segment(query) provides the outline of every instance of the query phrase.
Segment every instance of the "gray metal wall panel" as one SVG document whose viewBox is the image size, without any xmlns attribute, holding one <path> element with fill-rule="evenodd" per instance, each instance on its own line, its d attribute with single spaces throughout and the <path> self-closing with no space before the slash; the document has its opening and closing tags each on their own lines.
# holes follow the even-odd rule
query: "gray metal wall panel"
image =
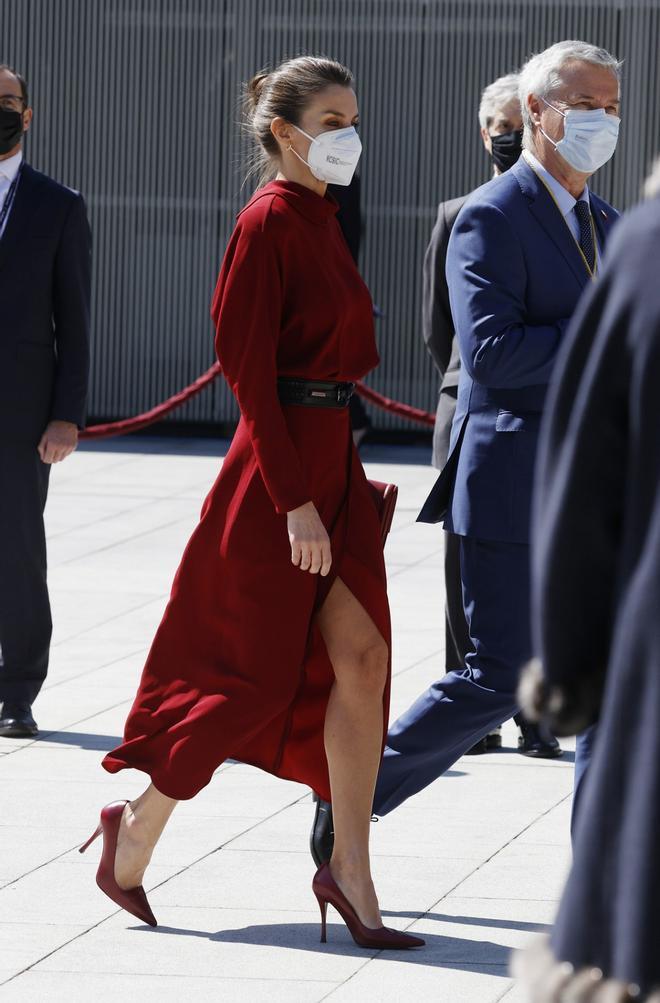
<svg viewBox="0 0 660 1003">
<path fill-rule="evenodd" d="M 624 59 L 624 128 L 615 161 L 599 173 L 595 190 L 623 209 L 636 200 L 642 179 L 660 145 L 659 0 L 488 0 L 0 0 L 0 59 L 14 63 L 28 75 L 37 114 L 28 149 L 32 163 L 85 193 L 95 234 L 92 415 L 123 416 L 147 408 L 192 379 L 214 359 L 208 306 L 222 253 L 236 213 L 252 189 L 245 185 L 247 146 L 236 125 L 240 83 L 261 66 L 304 51 L 326 53 L 345 61 L 356 72 L 363 124 L 364 274 L 385 315 L 377 327 L 383 365 L 369 381 L 387 394 L 432 409 L 437 381 L 420 338 L 421 265 L 439 200 L 465 193 L 488 178 L 488 167 L 478 134 L 476 111 L 481 90 L 493 78 L 519 65 L 530 54 L 562 38 L 578 37 L 603 45 Z M 194 421 L 230 420 L 237 413 L 231 395 L 221 381 L 176 415 Z M 383 428 L 410 427 L 378 412 L 375 422 Z"/>
</svg>

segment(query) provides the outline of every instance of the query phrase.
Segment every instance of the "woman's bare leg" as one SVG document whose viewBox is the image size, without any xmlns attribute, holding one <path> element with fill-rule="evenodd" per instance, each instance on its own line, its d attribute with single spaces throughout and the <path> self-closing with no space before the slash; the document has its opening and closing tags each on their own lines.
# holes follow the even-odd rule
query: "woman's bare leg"
<svg viewBox="0 0 660 1003">
<path fill-rule="evenodd" d="M 151 783 L 146 790 L 135 800 L 126 805 L 120 826 L 115 861 L 115 879 L 121 889 L 130 889 L 142 884 L 143 876 L 154 849 L 177 802 L 159 792 Z"/>
<path fill-rule="evenodd" d="M 385 641 L 366 611 L 341 579 L 336 579 L 318 616 L 318 622 L 335 674 L 335 680 L 327 707 L 324 736 L 331 785 L 335 841 L 330 865 L 332 874 L 366 926 L 376 928 L 382 924 L 376 895 L 371 878 L 369 854 L 369 838 L 374 790 L 381 757 L 383 730 L 383 694 L 387 676 L 389 653 Z"/>
</svg>

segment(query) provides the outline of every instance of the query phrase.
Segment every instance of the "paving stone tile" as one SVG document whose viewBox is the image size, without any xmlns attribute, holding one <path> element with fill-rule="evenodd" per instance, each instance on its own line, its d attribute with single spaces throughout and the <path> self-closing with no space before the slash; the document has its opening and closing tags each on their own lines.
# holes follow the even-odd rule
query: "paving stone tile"
<svg viewBox="0 0 660 1003">
<path fill-rule="evenodd" d="M 380 958 L 366 966 L 350 980 L 334 991 L 331 997 L 332 1003 L 355 1003 L 359 1001 L 376 1000 L 380 1003 L 401 1003 L 401 999 L 453 1003 L 498 1003 L 509 982 L 505 965 L 468 967 L 449 963 L 427 964 L 421 959 L 425 949 L 416 952 L 413 958 L 408 957 L 408 952 L 390 952 L 387 957 Z"/>
<path fill-rule="evenodd" d="M 91 999 L 104 1003 L 121 999 L 138 1000 L 142 1003 L 180 1003 L 184 998 L 206 1003 L 244 1003 L 316 1003 L 326 997 L 335 984 L 331 982 L 296 980 L 257 979 L 248 975 L 234 979 L 219 974 L 203 978 L 193 975 L 164 976 L 159 972 L 126 975 L 58 972 L 56 981 L 51 974 L 37 969 L 25 973 L 0 989 L 1 999 L 7 1003 L 76 1003 Z"/>
<path fill-rule="evenodd" d="M 509 952 L 542 933 L 552 922 L 569 858 L 569 818 L 573 770 L 571 742 L 563 761 L 527 761 L 516 752 L 517 732 L 512 722 L 504 726 L 504 751 L 481 757 L 464 757 L 443 777 L 371 828 L 373 873 L 387 925 L 419 931 L 429 942 L 424 951 L 375 954 L 356 947 L 336 912 L 329 910 L 329 944 L 319 944 L 319 911 L 310 886 L 314 870 L 307 844 L 313 809 L 308 789 L 228 761 L 197 798 L 179 805 L 155 853 L 144 883 L 161 926 L 153 931 L 115 907 L 95 886 L 100 840 L 81 858 L 76 849 L 92 831 L 103 803 L 139 795 L 149 778 L 134 770 L 111 776 L 101 769 L 101 757 L 119 741 L 151 639 L 164 610 L 174 572 L 201 505 L 221 465 L 227 442 L 149 441 L 85 447 L 54 470 L 47 513 L 55 626 L 50 675 L 34 709 L 42 730 L 38 740 L 0 742 L 0 946 L 0 1000 L 56 1003 L 115 999 L 265 1001 L 377 1000 L 382 1003 L 413 999 L 445 1003 L 524 1003 L 508 972 Z M 444 672 L 443 537 L 441 529 L 415 523 L 418 510 L 437 474 L 428 466 L 429 451 L 377 447 L 366 450 L 367 475 L 400 484 L 399 501 L 386 551 L 394 632 L 392 714 L 394 718 Z"/>
<path fill-rule="evenodd" d="M 23 921 L 17 922 L 0 921 L 0 971 L 10 969 L 17 971 L 28 967 L 85 931 L 86 927 L 82 925 L 39 923 Z M 0 989 L 0 998 L 4 1000 L 4 993 Z"/>
<path fill-rule="evenodd" d="M 137 925 L 129 916 L 117 916 L 45 959 L 35 970 L 41 972 L 107 972 L 115 974 L 140 974 L 151 971 L 166 975 L 270 979 L 288 979 L 339 982 L 353 974 L 375 952 L 362 950 L 346 937 L 337 937 L 324 946 L 319 940 L 318 911 L 278 910 L 265 900 L 260 909 L 182 908 L 167 907 L 153 903 L 159 923 L 157 930 Z M 248 992 L 249 981 L 242 991 Z"/>
</svg>

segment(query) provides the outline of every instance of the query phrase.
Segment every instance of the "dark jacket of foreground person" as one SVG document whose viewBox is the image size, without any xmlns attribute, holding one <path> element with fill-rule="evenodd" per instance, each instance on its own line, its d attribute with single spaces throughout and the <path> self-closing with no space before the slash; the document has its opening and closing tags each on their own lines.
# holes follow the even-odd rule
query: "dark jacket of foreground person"
<svg viewBox="0 0 660 1003">
<path fill-rule="evenodd" d="M 660 985 L 660 736 L 660 283 L 657 276 L 660 241 L 660 197 L 632 211 L 617 229 L 609 246 L 602 277 L 578 312 L 558 363 L 539 455 L 534 536 L 535 617 L 551 724 L 563 731 L 580 729 L 598 719 L 595 753 L 586 779 L 576 832 L 574 861 L 552 938 L 553 954 L 561 961 L 601 969 L 605 976 L 640 986 L 642 998 Z"/>
</svg>

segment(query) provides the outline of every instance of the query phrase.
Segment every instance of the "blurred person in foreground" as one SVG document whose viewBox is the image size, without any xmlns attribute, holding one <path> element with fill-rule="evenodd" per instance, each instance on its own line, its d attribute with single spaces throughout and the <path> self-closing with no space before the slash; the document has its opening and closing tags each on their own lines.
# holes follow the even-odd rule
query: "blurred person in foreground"
<svg viewBox="0 0 660 1003">
<path fill-rule="evenodd" d="M 0 64 L 0 315 L 3 321 L 0 342 L 0 472 L 0 738 L 30 738 L 38 732 L 31 708 L 46 678 L 52 629 L 48 590 L 44 514 L 51 466 L 74 452 L 84 420 L 89 364 L 91 239 L 83 197 L 31 167 L 24 159 L 23 142 L 33 120 L 26 80 L 9 66 Z"/>
<path fill-rule="evenodd" d="M 441 471 L 448 459 L 451 428 L 455 413 L 461 364 L 459 348 L 451 313 L 446 275 L 447 247 L 455 221 L 469 196 L 463 196 L 449 201 L 441 202 L 424 261 L 422 312 L 424 341 L 440 375 L 441 382 L 433 438 L 432 466 Z M 492 162 L 493 178 L 506 173 L 518 160 L 522 151 L 523 127 L 519 95 L 519 73 L 511 73 L 499 78 L 485 88 L 481 97 L 478 115 L 482 143 Z M 445 530 L 445 672 L 462 667 L 471 648 L 463 602 L 460 568 L 460 537 Z M 555 758 L 563 754 L 559 744 L 543 725 L 527 722 L 522 714 L 516 714 L 515 719 L 520 730 L 518 747 L 521 754 L 536 758 Z M 499 727 L 468 750 L 470 754 L 480 754 L 501 748 L 501 728 Z"/>
<path fill-rule="evenodd" d="M 596 723 L 592 762 L 585 778 L 574 833 L 574 859 L 550 943 L 521 953 L 514 967 L 526 983 L 532 1003 L 619 1003 L 660 999 L 660 619 L 660 287 L 657 278 L 660 241 L 660 161 L 647 186 L 649 201 L 633 210 L 620 225 L 609 248 L 601 280 L 583 304 L 567 338 L 550 395 L 539 452 L 533 542 L 533 596 L 535 647 L 540 659 L 524 675 L 520 695 L 531 713 L 542 714 L 559 733 L 572 734 Z"/>
</svg>

